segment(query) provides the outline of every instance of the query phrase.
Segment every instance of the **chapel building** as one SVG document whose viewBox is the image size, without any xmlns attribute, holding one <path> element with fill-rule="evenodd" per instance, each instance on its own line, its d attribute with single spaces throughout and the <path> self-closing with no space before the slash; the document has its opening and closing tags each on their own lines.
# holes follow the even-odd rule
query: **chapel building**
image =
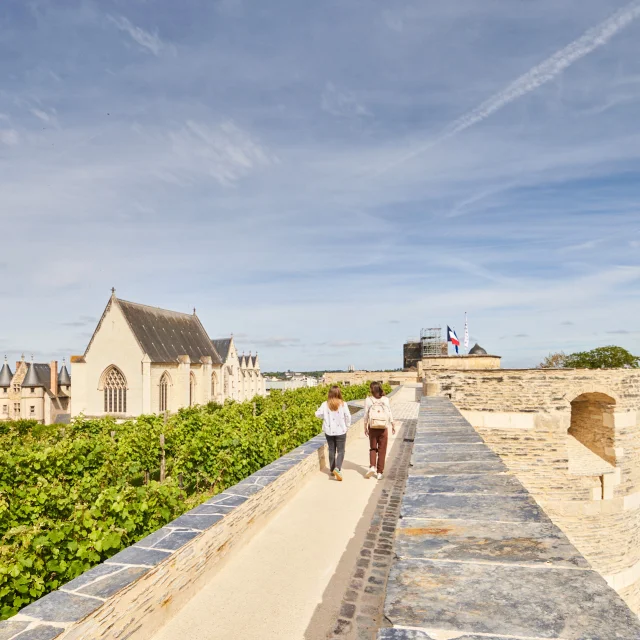
<svg viewBox="0 0 640 640">
<path fill-rule="evenodd" d="M 24 356 L 16 364 L 15 373 L 11 369 L 6 359 L 0 371 L 0 421 L 26 419 L 35 420 L 42 424 L 63 423 L 69 420 L 71 388 L 71 380 L 65 364 L 59 369 L 57 361 L 43 363 L 25 362 Z"/>
<path fill-rule="evenodd" d="M 228 400 L 244 401 L 266 393 L 258 356 L 239 356 L 233 339 L 211 340 L 195 312 L 187 314 L 121 300 L 113 293 L 83 355 L 71 358 L 74 393 L 71 405 L 71 417 L 81 415 L 95 417 L 111 415 L 121 418 L 135 417 L 142 414 L 172 412 L 184 407 Z"/>
</svg>

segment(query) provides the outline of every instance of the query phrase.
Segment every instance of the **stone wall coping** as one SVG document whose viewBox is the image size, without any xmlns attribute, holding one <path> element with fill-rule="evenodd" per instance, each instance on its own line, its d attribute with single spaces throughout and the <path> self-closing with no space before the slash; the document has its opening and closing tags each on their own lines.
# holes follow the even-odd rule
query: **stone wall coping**
<svg viewBox="0 0 640 640">
<path fill-rule="evenodd" d="M 325 434 L 321 433 L 233 486 L 214 496 L 101 563 L 95 566 L 69 582 L 23 608 L 13 617 L 0 623 L 0 640 L 51 640 L 116 598 L 119 592 L 135 583 L 153 569 L 169 562 L 175 554 L 206 531 L 223 522 L 236 508 L 255 497 L 270 484 L 312 456 L 317 456 L 318 450 L 326 445 Z M 352 430 L 364 416 L 364 409 L 352 415 Z M 401 386 L 386 396 L 391 398 L 401 391 Z"/>
<path fill-rule="evenodd" d="M 395 560 L 388 579 L 384 614 L 391 627 L 380 631 L 377 640 L 434 640 L 445 637 L 470 639 L 545 638 L 552 640 L 637 640 L 640 636 L 640 621 L 622 599 L 591 566 L 490 448 L 449 399 L 427 396 L 421 402 L 410 468 L 394 542 Z"/>
</svg>

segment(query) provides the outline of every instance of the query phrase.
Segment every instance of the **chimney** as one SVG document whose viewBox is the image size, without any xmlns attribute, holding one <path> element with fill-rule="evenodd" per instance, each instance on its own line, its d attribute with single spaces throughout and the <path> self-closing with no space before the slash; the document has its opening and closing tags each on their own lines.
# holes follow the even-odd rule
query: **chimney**
<svg viewBox="0 0 640 640">
<path fill-rule="evenodd" d="M 54 396 L 58 395 L 58 361 L 50 361 L 50 386 L 51 392 Z"/>
</svg>

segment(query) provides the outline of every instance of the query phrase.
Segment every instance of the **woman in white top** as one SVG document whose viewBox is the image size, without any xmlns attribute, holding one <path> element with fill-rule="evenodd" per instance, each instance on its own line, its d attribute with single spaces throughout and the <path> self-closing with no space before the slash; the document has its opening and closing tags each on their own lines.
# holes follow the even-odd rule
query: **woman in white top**
<svg viewBox="0 0 640 640">
<path fill-rule="evenodd" d="M 379 382 L 371 382 L 370 387 L 371 395 L 366 398 L 364 407 L 365 411 L 364 421 L 365 435 L 369 437 L 370 445 L 370 468 L 365 477 L 369 478 L 377 474 L 377 479 L 381 480 L 383 476 L 388 440 L 388 427 L 391 426 L 393 435 L 395 432 L 395 426 L 389 400 L 384 394 L 382 386 Z"/>
<path fill-rule="evenodd" d="M 351 415 L 348 407 L 342 397 L 340 387 L 334 385 L 329 389 L 328 398 L 315 413 L 316 417 L 323 419 L 323 430 L 327 439 L 329 454 L 330 470 L 337 481 L 342 481 L 342 466 L 345 452 L 346 436 L 348 428 L 351 424 Z"/>
</svg>

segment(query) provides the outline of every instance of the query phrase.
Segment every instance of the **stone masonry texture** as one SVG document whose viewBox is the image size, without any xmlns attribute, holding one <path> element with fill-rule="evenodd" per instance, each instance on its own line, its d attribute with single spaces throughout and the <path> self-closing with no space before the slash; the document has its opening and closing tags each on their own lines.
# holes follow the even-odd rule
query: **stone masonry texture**
<svg viewBox="0 0 640 640">
<path fill-rule="evenodd" d="M 519 370 L 426 372 L 425 384 L 440 397 L 449 397 L 468 419 L 486 443 L 523 484 L 555 524 L 561 529 L 595 569 L 614 587 L 636 613 L 640 613 L 640 371 L 629 369 L 613 370 Z"/>
<path fill-rule="evenodd" d="M 378 640 L 502 638 L 506 637 L 581 640 L 640 639 L 640 621 L 604 579 L 586 563 L 577 550 L 530 497 L 515 475 L 499 464 L 488 468 L 481 449 L 476 443 L 476 432 L 447 398 L 429 397 L 422 400 L 414 442 L 411 466 L 401 507 L 394 545 L 395 557 L 388 580 L 385 604 L 385 616 L 390 628 L 379 631 Z M 437 462 L 430 453 L 444 447 L 456 451 L 467 473 L 450 473 L 450 462 Z M 443 442 L 442 434 L 452 433 L 454 443 Z M 427 457 L 427 467 L 414 464 Z M 463 441 L 465 434 L 472 443 L 472 449 Z"/>
</svg>

